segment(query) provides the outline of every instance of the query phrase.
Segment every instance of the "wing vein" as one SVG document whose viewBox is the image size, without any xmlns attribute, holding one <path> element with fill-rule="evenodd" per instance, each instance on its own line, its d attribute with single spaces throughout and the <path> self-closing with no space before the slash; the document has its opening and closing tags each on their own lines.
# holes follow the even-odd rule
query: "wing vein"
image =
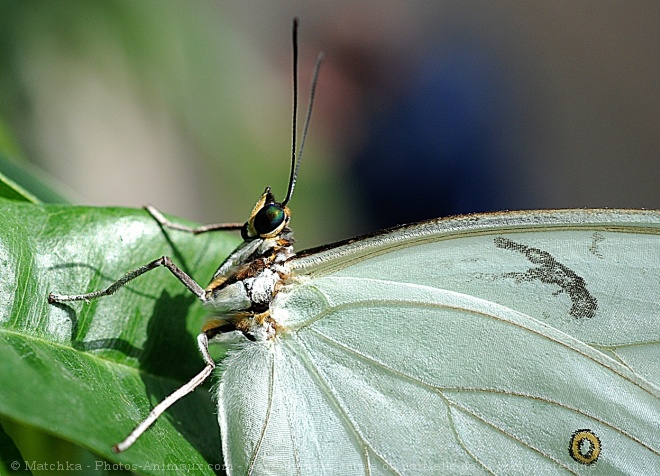
<svg viewBox="0 0 660 476">
<path fill-rule="evenodd" d="M 344 407 L 330 384 L 321 374 L 317 366 L 310 357 L 309 351 L 303 342 L 296 337 L 286 341 L 287 346 L 298 346 L 305 352 L 297 352 L 301 361 L 312 377 L 318 384 L 322 388 L 324 396 L 342 419 L 350 430 L 358 444 L 365 449 L 364 458 L 364 462 L 367 476 L 371 475 L 371 467 L 366 449 L 371 450 L 384 464 L 398 475 L 401 475 L 394 470 L 392 465 L 381 455 L 375 449 L 361 433 L 358 428 L 354 420 Z"/>
<path fill-rule="evenodd" d="M 524 393 L 494 388 L 465 387 L 451 386 L 443 387 L 431 384 L 388 366 L 381 362 L 363 354 L 357 350 L 340 343 L 328 336 L 315 329 L 309 328 L 308 330 L 338 349 L 348 353 L 372 365 L 380 368 L 400 378 L 437 392 L 448 402 L 448 405 L 454 405 L 470 413 L 467 409 L 460 406 L 447 397 L 443 391 L 479 392 L 508 395 L 527 398 L 555 405 L 592 419 L 631 439 L 656 454 L 660 455 L 659 451 L 651 447 L 636 437 L 604 420 L 592 414 L 558 401 L 536 395 L 532 395 Z"/>
<path fill-rule="evenodd" d="M 558 460 L 543 452 L 512 434 L 503 430 L 469 409 L 450 400 L 448 400 L 448 405 L 455 407 L 471 415 L 493 429 L 521 444 L 533 451 L 550 460 L 555 464 L 567 470 L 572 474 L 578 474 L 570 470 L 570 468 L 563 464 Z M 453 418 L 450 413 L 450 418 L 452 422 L 452 429 L 457 439 L 466 452 L 481 466 L 487 471 L 492 474 L 495 474 L 492 470 L 481 461 L 464 443 L 463 439 L 460 434 L 456 429 Z"/>
<path fill-rule="evenodd" d="M 468 309 L 436 303 L 400 300 L 360 300 L 329 307 L 310 320 L 299 326 L 294 330 L 300 330 L 305 328 L 323 336 L 338 346 L 343 346 L 342 344 L 312 328 L 312 324 L 331 314 L 341 310 L 362 307 L 384 307 L 396 305 L 408 305 L 426 308 L 446 309 L 461 312 L 467 312 L 501 322 L 540 336 L 562 346 L 566 347 L 599 365 L 606 368 L 654 397 L 658 397 L 657 388 L 642 378 L 643 383 L 632 379 L 630 375 L 625 374 L 631 371 L 635 377 L 640 378 L 637 374 L 633 372 L 624 364 L 557 329 L 529 316 L 525 316 L 533 321 L 538 325 L 549 330 L 553 333 L 558 332 L 562 333 L 563 341 L 551 335 L 509 319 L 504 319 L 496 315 L 473 309 Z M 596 351 L 597 355 L 585 351 L 582 346 L 592 351 Z M 361 355 L 355 349 L 351 349 L 357 355 Z M 383 368 L 387 368 L 383 363 L 379 363 Z M 419 287 L 421 285 L 411 285 Z"/>
<path fill-rule="evenodd" d="M 252 475 L 258 456 L 261 447 L 264 440 L 270 419 L 272 409 L 275 374 L 275 355 L 271 352 L 270 378 L 268 388 L 268 399 L 267 412 L 264 421 L 263 427 L 248 466 L 247 474 L 248 476 Z"/>
</svg>

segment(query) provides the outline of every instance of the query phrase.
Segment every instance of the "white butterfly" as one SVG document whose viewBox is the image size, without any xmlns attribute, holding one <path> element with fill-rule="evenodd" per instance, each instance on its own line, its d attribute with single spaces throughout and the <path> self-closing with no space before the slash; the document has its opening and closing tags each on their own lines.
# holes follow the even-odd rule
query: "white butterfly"
<svg viewBox="0 0 660 476">
<path fill-rule="evenodd" d="M 285 329 L 271 342 L 244 345 L 223 363 L 224 369 L 219 389 L 220 419 L 226 462 L 240 474 L 453 474 L 478 473 L 527 474 L 598 469 L 600 473 L 651 474 L 660 467 L 659 337 L 660 215 L 656 212 L 601 210 L 566 210 L 468 216 L 407 226 L 340 245 L 297 255 L 286 262 L 288 279 L 271 304 L 271 314 Z M 580 441 L 570 446 L 574 434 Z"/>
<path fill-rule="evenodd" d="M 293 191 L 299 162 L 294 157 L 287 197 L 278 203 L 268 187 L 240 231 L 244 241 L 223 263 L 204 289 L 165 256 L 129 273 L 105 290 L 79 295 L 50 294 L 50 302 L 85 300 L 112 294 L 125 283 L 158 266 L 165 266 L 219 317 L 208 320 L 197 340 L 207 366 L 191 381 L 167 398 L 116 449 L 125 451 L 171 404 L 200 385 L 216 368 L 207 346 L 230 336 L 238 339 L 222 366 L 218 403 L 224 457 L 228 474 L 552 474 L 556 473 L 649 474 L 660 471 L 660 211 L 572 210 L 495 213 L 435 220 L 406 226 L 295 254 L 288 205 Z M 150 206 L 147 210 L 165 227 L 200 233 L 238 225 L 212 225 L 193 230 L 170 222 Z"/>
</svg>

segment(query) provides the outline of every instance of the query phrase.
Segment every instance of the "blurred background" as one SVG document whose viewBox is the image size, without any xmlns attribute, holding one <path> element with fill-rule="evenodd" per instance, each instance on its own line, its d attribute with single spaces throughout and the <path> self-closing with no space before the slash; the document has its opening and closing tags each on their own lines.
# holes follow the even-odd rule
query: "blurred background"
<svg viewBox="0 0 660 476">
<path fill-rule="evenodd" d="M 140 206 L 149 202 L 164 211 L 201 222 L 243 221 L 266 184 L 282 199 L 286 192 L 291 138 L 291 17 L 300 16 L 300 107 L 305 111 L 313 62 L 321 49 L 327 54 L 318 85 L 317 99 L 296 192 L 292 201 L 293 227 L 301 247 L 317 245 L 392 225 L 450 214 L 503 209 L 578 207 L 660 207 L 660 6 L 658 2 L 489 1 L 421 2 L 184 1 L 180 0 L 24 2 L 4 0 L 0 7 L 0 140 L 4 145 L 3 171 L 29 161 L 75 204 Z"/>
<path fill-rule="evenodd" d="M 267 184 L 281 200 L 286 192 L 291 142 L 291 17 L 300 17 L 301 112 L 306 108 L 313 61 L 320 50 L 327 53 L 318 84 L 317 99 L 296 191 L 291 204 L 299 250 L 397 224 L 452 214 L 487 210 L 574 207 L 660 208 L 660 9 L 658 1 L 570 1 L 350 2 L 162 0 L 118 1 L 5 1 L 0 1 L 0 170 L 16 179 L 26 174 L 46 180 L 73 204 L 139 206 L 149 202 L 163 211 L 205 223 L 243 221 Z M 35 443 L 54 458 L 70 459 L 68 444 L 45 436 Z"/>
</svg>

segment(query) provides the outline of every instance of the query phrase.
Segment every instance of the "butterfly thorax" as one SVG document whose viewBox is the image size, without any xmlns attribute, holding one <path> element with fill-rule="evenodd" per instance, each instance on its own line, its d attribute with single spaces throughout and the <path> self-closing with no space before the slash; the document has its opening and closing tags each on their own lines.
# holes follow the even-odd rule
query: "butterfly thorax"
<svg viewBox="0 0 660 476">
<path fill-rule="evenodd" d="M 285 262 L 294 255 L 293 246 L 294 241 L 291 229 L 287 227 L 290 215 L 289 210 L 274 201 L 269 189 L 266 189 L 242 231 L 244 241 L 219 267 L 205 291 L 205 304 L 220 316 L 210 319 L 202 329 L 210 339 L 232 331 L 239 331 L 250 340 L 272 340 L 282 327 L 282 323 L 276 321 L 271 314 L 270 306 L 275 296 L 289 277 L 289 272 Z M 269 217 L 269 221 L 264 220 L 265 211 L 276 217 Z"/>
</svg>

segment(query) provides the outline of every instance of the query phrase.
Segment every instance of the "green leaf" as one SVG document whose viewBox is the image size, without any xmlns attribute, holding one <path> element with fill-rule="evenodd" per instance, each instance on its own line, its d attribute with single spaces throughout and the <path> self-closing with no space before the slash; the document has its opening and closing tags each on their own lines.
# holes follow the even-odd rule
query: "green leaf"
<svg viewBox="0 0 660 476">
<path fill-rule="evenodd" d="M 20 200 L 35 203 L 45 202 L 48 203 L 66 203 L 68 202 L 56 189 L 53 178 L 48 176 L 31 164 L 14 160 L 0 152 L 0 197 L 15 200 Z"/>
<path fill-rule="evenodd" d="M 5 175 L 0 170 L 0 197 L 11 200 L 25 201 L 32 203 L 39 203 L 39 200 L 33 195 Z"/>
<path fill-rule="evenodd" d="M 30 475 L 31 473 L 26 467 L 22 456 L 9 435 L 5 432 L 4 427 L 0 424 L 0 475 L 6 475 L 19 476 Z"/>
<path fill-rule="evenodd" d="M 29 202 L 35 204 L 43 202 L 50 203 L 67 203 L 68 201 L 56 190 L 55 179 L 51 177 L 24 159 L 4 122 L 0 116 L 0 198 Z"/>
<path fill-rule="evenodd" d="M 176 404 L 126 452 L 116 455 L 111 451 L 156 404 L 202 369 L 203 364 L 194 340 L 207 314 L 194 296 L 165 268 L 158 268 L 134 280 L 111 296 L 91 301 L 52 305 L 47 303 L 47 293 L 76 294 L 104 288 L 126 272 L 166 254 L 203 286 L 239 240 L 231 234 L 219 232 L 195 236 L 181 231 L 164 230 L 143 210 L 37 205 L 0 199 L 0 387 L 0 415 L 23 425 L 36 428 L 83 447 L 108 460 L 124 464 L 137 474 L 167 474 L 187 473 L 193 466 L 197 474 L 213 474 L 222 463 L 215 409 L 207 389 L 199 389 Z"/>
</svg>

